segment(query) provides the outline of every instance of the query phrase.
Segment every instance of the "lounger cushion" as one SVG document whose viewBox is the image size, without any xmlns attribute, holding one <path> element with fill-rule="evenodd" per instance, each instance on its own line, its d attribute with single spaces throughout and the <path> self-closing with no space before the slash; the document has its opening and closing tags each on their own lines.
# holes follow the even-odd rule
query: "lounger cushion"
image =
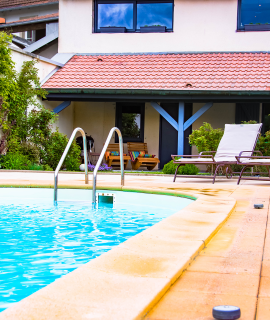
<svg viewBox="0 0 270 320">
<path fill-rule="evenodd" d="M 268 164 L 270 165 L 270 159 L 264 159 L 260 158 L 256 159 L 249 159 L 245 158 L 240 162 L 247 163 L 261 163 L 265 165 Z"/>
<path fill-rule="evenodd" d="M 118 151 L 111 151 L 110 154 L 112 156 L 119 156 L 120 154 L 120 152 Z"/>
<path fill-rule="evenodd" d="M 147 154 L 139 154 L 139 156 L 137 157 L 142 158 L 155 158 L 156 156 L 157 155 Z"/>
<path fill-rule="evenodd" d="M 139 155 L 144 155 L 145 153 L 145 151 L 129 151 L 129 154 L 132 162 L 134 162 Z"/>
<path fill-rule="evenodd" d="M 181 158 L 174 161 L 177 162 L 192 162 L 190 163 L 195 162 L 210 162 L 214 163 L 212 159 L 213 158 Z"/>
<path fill-rule="evenodd" d="M 253 150 L 257 140 L 259 132 L 260 132 L 261 124 L 242 124 L 240 125 L 226 124 L 224 134 L 219 144 L 216 154 L 214 158 L 216 162 L 231 162 L 229 161 L 235 162 L 235 156 L 239 155 L 241 151 L 246 151 Z M 245 153 L 244 156 L 251 156 L 251 153 Z"/>
</svg>

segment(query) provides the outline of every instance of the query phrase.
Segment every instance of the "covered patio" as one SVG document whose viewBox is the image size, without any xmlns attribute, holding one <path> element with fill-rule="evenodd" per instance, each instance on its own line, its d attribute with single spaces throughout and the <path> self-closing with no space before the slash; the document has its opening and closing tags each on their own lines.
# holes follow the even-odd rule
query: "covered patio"
<svg viewBox="0 0 270 320">
<path fill-rule="evenodd" d="M 123 113 L 135 113 L 140 117 L 138 122 L 140 133 L 138 137 L 124 137 L 124 142 L 128 142 L 129 138 L 148 143 L 149 152 L 158 156 L 161 162 L 160 168 L 171 159 L 170 154 L 196 154 L 196 149 L 189 146 L 188 137 L 192 130 L 198 128 L 205 122 L 209 122 L 214 128 L 224 127 L 225 123 L 240 123 L 244 121 L 255 120 L 262 123 L 270 112 L 270 80 L 268 76 L 270 71 L 270 53 L 168 53 L 166 54 L 106 55 L 75 55 L 66 63 L 64 67 L 56 71 L 42 86 L 49 92 L 46 105 L 59 114 L 59 128 L 69 135 L 74 128 L 78 126 L 83 127 L 87 133 L 92 135 L 96 142 L 96 152 L 100 151 L 111 127 L 118 126 L 121 130 L 124 125 L 123 120 Z M 262 131 L 269 130 L 266 123 Z"/>
</svg>

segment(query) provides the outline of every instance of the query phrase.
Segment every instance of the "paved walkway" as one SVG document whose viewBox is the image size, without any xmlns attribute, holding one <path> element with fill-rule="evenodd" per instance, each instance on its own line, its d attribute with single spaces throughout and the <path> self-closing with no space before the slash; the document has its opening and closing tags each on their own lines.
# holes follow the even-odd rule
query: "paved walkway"
<svg viewBox="0 0 270 320">
<path fill-rule="evenodd" d="M 195 259 L 160 299 L 148 311 L 144 319 L 153 320 L 208 320 L 212 320 L 211 311 L 213 306 L 223 304 L 230 304 L 240 306 L 242 313 L 241 319 L 248 320 L 270 320 L 270 226 L 268 222 L 269 208 L 269 193 L 270 182 L 244 181 L 237 187 L 235 178 L 231 180 L 217 179 L 215 186 L 208 180 L 179 178 L 176 183 L 172 183 L 172 177 L 148 176 L 134 176 L 126 175 L 126 189 L 134 188 L 149 190 L 153 188 L 163 191 L 173 191 L 201 196 L 205 195 L 216 198 L 223 197 L 228 197 L 236 200 L 236 207 L 226 222 L 207 245 L 201 250 Z M 18 173 L 0 172 L 0 185 L 35 185 L 53 187 L 53 173 Z M 84 174 L 60 174 L 59 181 L 59 186 L 76 187 L 84 187 Z M 120 175 L 98 175 L 98 187 L 120 186 Z M 253 203 L 264 203 L 264 209 L 253 209 Z M 11 317 L 6 317 L 0 319 L 14 319 Z M 112 317 L 107 319 L 120 320 Z M 98 316 L 90 319 L 99 319 Z M 85 318 L 79 317 L 75 320 Z M 91 178 L 89 186 L 91 188 Z"/>
</svg>

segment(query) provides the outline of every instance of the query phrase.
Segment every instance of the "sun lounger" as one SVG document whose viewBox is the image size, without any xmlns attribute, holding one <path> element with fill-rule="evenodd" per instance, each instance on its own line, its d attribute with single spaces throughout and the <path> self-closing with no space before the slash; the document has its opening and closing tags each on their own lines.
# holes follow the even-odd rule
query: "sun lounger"
<svg viewBox="0 0 270 320">
<path fill-rule="evenodd" d="M 120 154 L 118 155 L 113 155 L 110 153 L 114 152 L 118 152 L 119 154 L 119 144 L 117 143 L 113 143 L 108 145 L 105 155 L 105 160 L 109 167 L 113 166 L 120 167 Z M 130 159 L 130 157 L 129 156 L 124 154 L 123 158 L 124 162 L 124 168 L 125 170 L 127 166 Z"/>
<path fill-rule="evenodd" d="M 148 155 L 148 152 L 147 143 L 145 143 L 127 142 L 128 150 L 131 160 L 132 170 L 137 170 L 141 167 L 147 167 L 148 170 L 152 170 L 160 162 L 158 158 L 154 157 L 144 157 L 144 155 L 142 154 Z"/>
<path fill-rule="evenodd" d="M 220 168 L 224 168 L 226 172 L 226 177 L 231 178 L 233 173 L 230 165 L 235 164 L 239 164 L 236 157 L 241 155 L 241 152 L 245 150 L 251 150 L 246 155 L 250 157 L 254 150 L 258 138 L 261 130 L 262 124 L 243 124 L 239 125 L 233 124 L 226 124 L 225 127 L 224 134 L 219 144 L 217 151 L 208 151 L 202 152 L 198 155 L 172 155 L 175 164 L 179 164 L 175 172 L 174 179 L 173 181 L 175 182 L 179 166 L 187 164 L 204 165 L 215 165 L 216 167 L 214 174 L 212 178 L 214 183 Z"/>
<path fill-rule="evenodd" d="M 270 157 L 268 156 L 263 156 L 262 152 L 260 151 L 242 151 L 239 156 L 236 156 L 237 162 L 237 164 L 243 165 L 243 169 L 241 170 L 237 184 L 239 184 L 241 180 L 253 180 L 270 181 Z M 263 178 L 259 176 L 267 173 L 265 172 L 251 172 L 251 174 L 252 175 L 243 177 L 243 175 L 244 171 L 248 168 L 252 168 L 255 166 L 264 166 L 266 167 L 269 178 Z"/>
</svg>

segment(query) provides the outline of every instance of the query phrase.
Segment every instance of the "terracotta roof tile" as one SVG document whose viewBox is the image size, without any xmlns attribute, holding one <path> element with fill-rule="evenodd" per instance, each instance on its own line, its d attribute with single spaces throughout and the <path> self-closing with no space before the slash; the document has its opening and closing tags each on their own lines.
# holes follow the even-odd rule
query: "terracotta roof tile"
<svg viewBox="0 0 270 320">
<path fill-rule="evenodd" d="M 117 88 L 126 89 L 182 90 L 211 90 L 215 91 L 230 90 L 238 91 L 263 90 L 269 90 L 270 86 L 270 53 L 199 53 L 197 54 L 160 54 L 85 56 L 76 55 L 61 69 L 54 74 L 43 86 L 43 88 L 52 89 L 77 88 L 98 89 L 113 89 Z"/>
<path fill-rule="evenodd" d="M 1 0 L 0 3 L 0 10 L 3 9 L 10 8 L 27 6 L 43 4 L 45 3 L 58 2 L 57 0 Z"/>
</svg>

